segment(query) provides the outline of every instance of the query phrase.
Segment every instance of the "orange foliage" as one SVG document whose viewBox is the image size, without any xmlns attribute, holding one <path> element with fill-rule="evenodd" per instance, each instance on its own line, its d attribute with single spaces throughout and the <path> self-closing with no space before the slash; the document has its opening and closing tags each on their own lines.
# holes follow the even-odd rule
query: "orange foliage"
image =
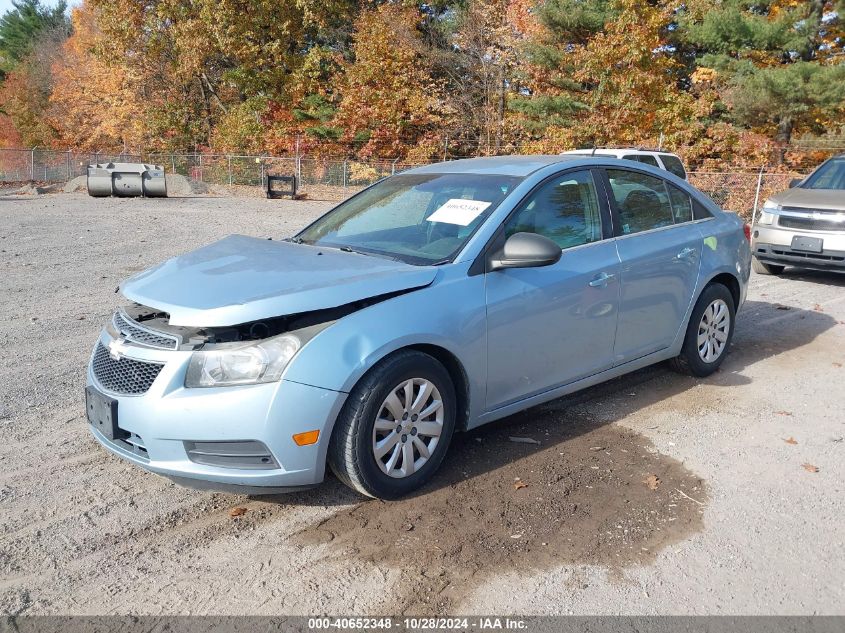
<svg viewBox="0 0 845 633">
<path fill-rule="evenodd" d="M 105 63 L 91 52 L 100 45 L 101 35 L 96 22 L 96 10 L 87 2 L 72 11 L 73 35 L 64 43 L 63 54 L 53 66 L 54 88 L 51 96 L 50 118 L 58 131 L 58 145 L 90 150 L 118 147 L 142 148 L 143 143 L 142 124 L 143 112 L 138 103 L 130 80 L 123 65 Z"/>
<path fill-rule="evenodd" d="M 377 8 L 364 10 L 356 22 L 355 42 L 353 49 L 355 60 L 343 66 L 342 93 L 337 122 L 345 131 L 344 141 L 362 140 L 360 156 L 390 158 L 407 154 L 409 158 L 427 158 L 439 145 L 442 137 L 439 125 L 443 118 L 442 86 L 431 78 L 420 58 L 421 39 L 417 27 L 420 21 L 420 13 L 416 8 L 396 5 L 382 5 Z"/>
</svg>

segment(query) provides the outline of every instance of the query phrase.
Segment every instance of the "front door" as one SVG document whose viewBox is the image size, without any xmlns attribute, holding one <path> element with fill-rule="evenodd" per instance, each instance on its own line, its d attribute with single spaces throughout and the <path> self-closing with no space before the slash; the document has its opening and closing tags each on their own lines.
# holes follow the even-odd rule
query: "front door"
<svg viewBox="0 0 845 633">
<path fill-rule="evenodd" d="M 620 288 L 620 264 L 614 241 L 603 239 L 603 219 L 608 217 L 590 170 L 563 172 L 540 185 L 507 220 L 504 228 L 506 237 L 518 232 L 532 232 L 546 236 L 560 245 L 563 251 L 561 259 L 554 265 L 544 267 L 500 270 L 486 273 L 488 352 L 487 410 L 491 410 L 609 368 L 613 361 L 613 347 Z"/>
</svg>

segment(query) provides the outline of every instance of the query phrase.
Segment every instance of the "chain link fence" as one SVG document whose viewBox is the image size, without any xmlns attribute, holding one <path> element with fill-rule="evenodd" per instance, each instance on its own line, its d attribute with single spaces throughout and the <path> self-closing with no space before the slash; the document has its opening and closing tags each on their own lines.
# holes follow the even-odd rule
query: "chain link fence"
<svg viewBox="0 0 845 633">
<path fill-rule="evenodd" d="M 30 149 L 0 149 L 0 182 L 24 182 L 63 183 L 86 174 L 88 164 L 114 162 L 138 162 L 163 166 L 168 174 L 177 174 L 193 182 L 222 187 L 263 187 L 267 175 L 296 176 L 299 192 L 312 199 L 341 200 L 379 179 L 421 164 L 396 161 L 362 161 L 295 156 L 287 157 L 204 154 L 136 154 L 88 153 L 34 148 Z M 761 172 L 689 172 L 689 182 L 708 195 L 723 208 L 736 212 L 748 220 L 768 195 L 787 188 L 791 179 L 800 175 L 792 173 L 767 173 Z"/>
</svg>

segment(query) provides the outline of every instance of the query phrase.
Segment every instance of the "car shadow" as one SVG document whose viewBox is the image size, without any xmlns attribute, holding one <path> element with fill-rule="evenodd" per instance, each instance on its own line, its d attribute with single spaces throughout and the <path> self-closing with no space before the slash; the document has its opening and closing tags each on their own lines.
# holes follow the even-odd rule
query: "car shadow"
<svg viewBox="0 0 845 633">
<path fill-rule="evenodd" d="M 790 267 L 788 267 L 777 277 L 808 283 L 830 286 L 845 287 L 845 273 L 840 273 L 829 271 L 814 270 Z"/>
<path fill-rule="evenodd" d="M 737 317 L 737 326 L 729 354 L 720 369 L 710 377 L 700 379 L 677 374 L 662 362 L 521 412 L 464 433 L 457 433 L 439 471 L 427 485 L 411 496 L 418 497 L 494 471 L 542 450 L 553 448 L 565 451 L 567 442 L 610 423 L 622 420 L 638 411 L 692 389 L 701 384 L 728 388 L 750 383 L 751 379 L 743 372 L 752 365 L 809 344 L 824 332 L 837 325 L 837 321 L 824 312 L 797 308 L 761 301 L 746 301 Z M 343 485 L 327 472 L 326 481 L 320 486 L 307 492 L 256 497 L 262 501 L 296 505 L 327 506 L 353 504 L 365 499 Z M 528 438 L 529 442 L 513 441 L 512 437 Z M 613 407 L 604 407 L 613 399 Z M 601 416 L 590 412 L 602 410 Z M 631 397 L 620 399 L 620 393 Z"/>
</svg>

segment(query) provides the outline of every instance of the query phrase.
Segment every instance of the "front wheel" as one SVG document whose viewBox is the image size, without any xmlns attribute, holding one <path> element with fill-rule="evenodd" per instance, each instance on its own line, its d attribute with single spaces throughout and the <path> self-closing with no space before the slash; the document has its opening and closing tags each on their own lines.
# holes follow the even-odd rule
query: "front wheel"
<svg viewBox="0 0 845 633">
<path fill-rule="evenodd" d="M 723 361 L 733 336 L 735 317 L 735 306 L 733 297 L 728 288 L 719 283 L 712 283 L 705 288 L 692 311 L 681 353 L 671 361 L 672 367 L 678 372 L 699 377 L 708 376 L 717 370 Z"/>
<path fill-rule="evenodd" d="M 437 360 L 426 354 L 413 350 L 405 350 L 387 357 L 366 374 L 353 389 L 336 422 L 327 456 L 328 464 L 338 478 L 353 489 L 367 496 L 384 499 L 400 497 L 420 487 L 430 479 L 442 462 L 454 431 L 456 412 L 455 390 L 448 372 Z"/>
</svg>

